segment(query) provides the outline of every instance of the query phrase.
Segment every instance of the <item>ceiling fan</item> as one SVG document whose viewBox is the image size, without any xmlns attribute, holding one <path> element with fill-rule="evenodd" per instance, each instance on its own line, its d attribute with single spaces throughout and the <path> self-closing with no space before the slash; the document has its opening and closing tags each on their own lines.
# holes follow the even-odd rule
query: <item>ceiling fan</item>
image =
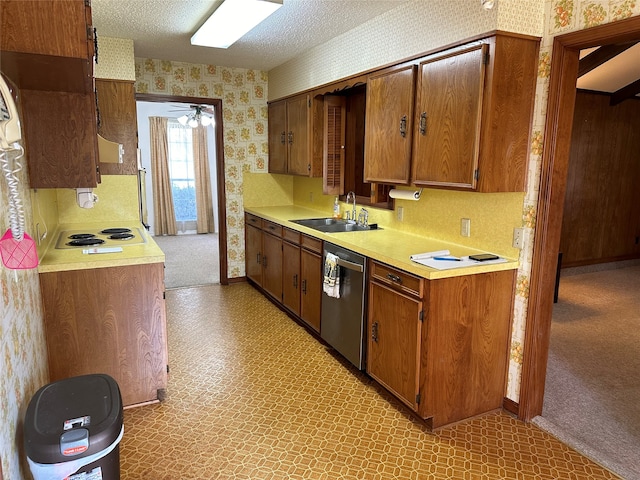
<svg viewBox="0 0 640 480">
<path fill-rule="evenodd" d="M 206 127 L 214 124 L 214 109 L 209 105 L 189 105 L 189 112 L 177 118 L 178 122 L 183 125 L 195 128 L 201 125 Z M 185 111 L 183 109 L 174 111 Z"/>
</svg>

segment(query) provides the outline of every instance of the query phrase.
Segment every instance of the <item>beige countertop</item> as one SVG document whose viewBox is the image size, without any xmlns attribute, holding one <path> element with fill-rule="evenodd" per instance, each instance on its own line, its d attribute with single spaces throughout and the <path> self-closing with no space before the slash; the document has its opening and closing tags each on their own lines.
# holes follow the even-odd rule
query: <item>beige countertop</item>
<svg viewBox="0 0 640 480">
<path fill-rule="evenodd" d="M 99 230 L 110 226 L 102 222 L 98 224 L 84 223 L 80 225 L 74 224 L 67 224 L 59 225 L 53 233 L 48 247 L 39 260 L 38 273 L 86 269 L 145 264 L 150 263 L 164 263 L 165 255 L 146 230 L 141 224 L 122 224 L 118 223 L 117 227 L 125 227 L 139 230 L 145 240 L 144 244 L 132 245 L 122 244 L 122 252 L 111 253 L 85 254 L 82 247 L 70 249 L 56 249 L 55 246 L 60 232 L 71 230 Z"/>
<path fill-rule="evenodd" d="M 507 259 L 506 263 L 488 264 L 468 267 L 439 270 L 416 263 L 410 260 L 410 255 L 441 250 L 449 250 L 451 255 L 458 257 L 485 252 L 460 245 L 432 238 L 410 234 L 386 228 L 380 225 L 382 229 L 358 232 L 326 233 L 291 222 L 290 220 L 327 217 L 326 213 L 303 207 L 293 205 L 268 207 L 246 207 L 245 211 L 286 227 L 331 243 L 428 279 L 434 279 L 497 271 L 518 269 L 519 264 L 516 259 Z"/>
</svg>

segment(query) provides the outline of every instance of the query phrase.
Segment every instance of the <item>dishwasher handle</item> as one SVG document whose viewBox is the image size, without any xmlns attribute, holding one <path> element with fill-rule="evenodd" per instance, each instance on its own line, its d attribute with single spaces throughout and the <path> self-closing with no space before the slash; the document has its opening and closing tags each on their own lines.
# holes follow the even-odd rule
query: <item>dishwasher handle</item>
<svg viewBox="0 0 640 480">
<path fill-rule="evenodd" d="M 360 264 L 352 262 L 339 258 L 338 257 L 337 263 L 338 265 L 347 269 L 357 271 L 361 273 L 364 272 L 364 266 Z"/>
</svg>

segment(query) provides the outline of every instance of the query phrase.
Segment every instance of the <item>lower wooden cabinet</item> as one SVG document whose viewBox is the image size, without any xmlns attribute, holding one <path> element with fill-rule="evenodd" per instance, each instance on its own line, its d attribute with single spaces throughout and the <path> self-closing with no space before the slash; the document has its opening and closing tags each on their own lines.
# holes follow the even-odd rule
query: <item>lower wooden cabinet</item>
<svg viewBox="0 0 640 480">
<path fill-rule="evenodd" d="M 420 365 L 422 318 L 423 312 L 422 293 L 425 280 L 376 262 L 370 262 L 370 269 L 368 321 L 369 325 L 367 364 L 367 370 L 369 374 L 411 408 L 417 411 L 418 403 L 419 373 Z M 413 291 L 404 286 L 414 279 L 418 287 L 418 291 Z"/>
<path fill-rule="evenodd" d="M 168 360 L 165 303 L 164 294 L 164 263 L 41 273 L 40 277 L 49 365 L 50 380 L 54 381 L 78 375 L 104 373 L 113 377 L 119 385 L 124 406 L 131 405 L 162 399 L 167 385 L 167 368 Z"/>
<path fill-rule="evenodd" d="M 268 221 L 252 214 L 245 213 L 245 265 L 247 278 L 264 292 L 315 331 L 320 332 L 320 322 L 323 269 L 322 268 L 322 241 Z"/>
<path fill-rule="evenodd" d="M 367 372 L 435 428 L 502 407 L 505 392 L 515 270 L 429 280 L 423 279 L 375 261 L 370 262 L 368 329 L 369 341 Z"/>
<path fill-rule="evenodd" d="M 301 281 L 301 307 L 300 316 L 302 320 L 317 332 L 320 332 L 321 318 L 321 304 L 323 273 L 322 258 L 322 241 L 303 235 L 302 234 L 301 245 L 301 265 L 300 269 Z"/>
</svg>

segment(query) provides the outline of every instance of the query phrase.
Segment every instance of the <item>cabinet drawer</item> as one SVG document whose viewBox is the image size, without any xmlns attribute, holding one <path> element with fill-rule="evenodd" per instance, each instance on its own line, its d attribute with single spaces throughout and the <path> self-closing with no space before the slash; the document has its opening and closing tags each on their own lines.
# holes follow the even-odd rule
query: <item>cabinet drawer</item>
<svg viewBox="0 0 640 480">
<path fill-rule="evenodd" d="M 406 293 L 422 298 L 424 291 L 424 285 L 425 279 L 403 271 L 382 263 L 370 261 L 370 270 L 371 278 L 397 289 L 401 290 Z"/>
<path fill-rule="evenodd" d="M 262 227 L 263 230 L 276 236 L 281 237 L 282 237 L 282 233 L 283 227 L 275 223 L 265 220 L 263 220 Z"/>
<path fill-rule="evenodd" d="M 245 213 L 245 222 L 246 224 L 250 224 L 255 226 L 258 228 L 262 229 L 262 220 L 261 218 L 256 216 L 249 213 Z"/>
<path fill-rule="evenodd" d="M 302 234 L 301 237 L 301 246 L 308 250 L 321 254 L 322 252 L 322 240 L 309 236 Z"/>
<path fill-rule="evenodd" d="M 283 228 L 283 233 L 282 235 L 283 239 L 287 241 L 296 245 L 300 245 L 300 238 L 301 234 L 298 232 L 294 230 L 287 228 Z"/>
</svg>

